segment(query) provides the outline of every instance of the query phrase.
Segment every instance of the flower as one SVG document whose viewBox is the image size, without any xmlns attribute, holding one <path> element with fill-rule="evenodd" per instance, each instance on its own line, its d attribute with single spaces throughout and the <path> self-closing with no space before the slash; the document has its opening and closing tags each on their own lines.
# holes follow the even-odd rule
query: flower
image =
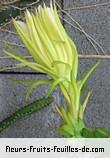
<svg viewBox="0 0 110 158">
<path fill-rule="evenodd" d="M 78 61 L 77 56 L 77 52 L 75 44 L 73 43 L 68 35 L 64 29 L 61 23 L 57 13 L 56 7 L 51 4 L 51 8 L 44 6 L 45 7 L 39 6 L 37 10 L 36 8 L 35 14 L 31 13 L 27 10 L 25 14 L 26 20 L 26 22 L 17 21 L 13 20 L 15 27 L 21 38 L 27 49 L 28 49 L 34 60 L 37 64 L 35 66 L 37 70 L 38 67 L 38 71 L 44 72 L 48 74 L 54 78 L 67 77 L 68 73 L 67 69 L 68 70 L 71 71 L 72 67 L 74 67 L 74 75 L 76 79 L 77 69 L 77 65 Z"/>
<path fill-rule="evenodd" d="M 25 22 L 13 20 L 14 25 L 17 31 L 26 47 L 33 58 L 34 62 L 30 62 L 21 57 L 8 52 L 5 53 L 9 55 L 13 58 L 21 62 L 20 66 L 27 66 L 32 68 L 33 69 L 47 74 L 53 78 L 55 82 L 53 83 L 53 87 L 50 92 L 54 89 L 54 87 L 64 80 L 70 81 L 71 79 L 71 72 L 72 72 L 75 79 L 76 79 L 77 75 L 78 61 L 78 56 L 76 47 L 66 32 L 59 18 L 55 4 L 50 3 L 50 8 L 45 6 L 39 6 L 36 10 L 34 14 L 29 12 L 30 11 L 26 10 L 25 17 Z M 64 92 L 66 95 L 67 98 L 67 94 Z M 64 89 L 63 86 L 62 89 Z"/>
<path fill-rule="evenodd" d="M 83 114 L 90 92 L 87 96 L 83 104 L 81 106 L 80 99 L 81 91 L 84 84 L 88 78 L 94 70 L 98 64 L 97 63 L 92 67 L 84 78 L 80 80 L 77 80 L 78 62 L 78 55 L 76 47 L 74 43 L 68 35 L 65 30 L 59 18 L 55 4 L 50 3 L 50 7 L 40 6 L 36 9 L 35 13 L 31 13 L 27 10 L 25 14 L 25 22 L 13 20 L 14 25 L 24 44 L 33 58 L 33 62 L 28 61 L 23 57 L 6 51 L 4 52 L 21 63 L 17 66 L 27 66 L 37 71 L 48 74 L 52 78 L 49 80 L 39 80 L 33 83 L 30 87 L 27 93 L 27 97 L 29 95 L 33 88 L 42 84 L 51 84 L 51 85 L 48 91 L 48 96 L 52 92 L 57 85 L 59 86 L 65 97 L 67 101 L 67 109 L 64 109 L 64 107 L 58 108 L 56 109 L 64 121 L 64 125 L 60 129 L 62 133 L 71 136 L 76 136 L 74 135 L 80 136 L 80 130 L 84 127 L 83 120 Z"/>
</svg>

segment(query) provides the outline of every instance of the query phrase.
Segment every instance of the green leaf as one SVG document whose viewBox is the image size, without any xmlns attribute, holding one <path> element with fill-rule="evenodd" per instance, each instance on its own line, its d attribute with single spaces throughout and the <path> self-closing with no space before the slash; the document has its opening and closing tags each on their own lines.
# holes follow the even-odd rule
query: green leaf
<svg viewBox="0 0 110 158">
<path fill-rule="evenodd" d="M 64 130 L 59 127 L 60 128 L 57 128 L 58 133 L 67 138 L 68 138 L 72 137 L 66 132 L 64 131 L 66 130 Z"/>
<path fill-rule="evenodd" d="M 94 130 L 92 129 L 87 128 L 83 128 L 81 131 L 81 133 L 82 137 L 87 138 L 94 138 Z"/>
<path fill-rule="evenodd" d="M 92 92 L 92 90 L 88 92 L 86 97 L 85 97 L 82 107 L 83 105 L 83 114 L 84 112 L 86 107 L 90 96 Z"/>
<path fill-rule="evenodd" d="M 82 86 L 80 93 L 82 97 L 83 95 L 86 91 L 86 90 L 90 88 L 88 82 L 84 82 L 86 83 Z M 76 80 L 78 80 L 77 82 L 78 86 L 80 82 L 83 77 L 83 74 L 79 73 L 78 75 L 78 79 Z"/>
<path fill-rule="evenodd" d="M 63 84 L 60 84 L 59 86 L 62 92 L 66 99 L 69 105 L 70 103 L 71 105 L 70 96 L 70 95 L 67 90 Z"/>
<path fill-rule="evenodd" d="M 71 125 L 71 123 L 68 117 L 67 113 L 64 108 L 64 106 L 63 108 L 62 106 L 58 108 L 61 114 L 62 114 L 62 118 L 64 121 L 66 123 L 70 125 Z"/>
<path fill-rule="evenodd" d="M 69 121 L 73 127 L 75 127 L 75 123 L 76 124 L 74 119 L 74 115 L 73 117 L 72 115 L 68 110 L 67 114 L 67 118 L 68 116 Z"/>
<path fill-rule="evenodd" d="M 97 62 L 97 63 L 93 65 L 91 69 L 90 69 L 86 75 L 79 83 L 79 89 L 81 90 L 83 86 L 87 80 L 96 68 L 99 64 L 101 62 Z"/>
<path fill-rule="evenodd" d="M 85 138 L 110 138 L 110 131 L 106 129 L 102 128 L 91 129 L 87 128 L 83 128 L 81 132 L 81 135 Z"/>
<path fill-rule="evenodd" d="M 47 95 L 47 97 L 51 94 L 57 85 L 64 80 L 63 78 L 59 78 L 55 80 L 52 84 L 48 90 Z"/>
<path fill-rule="evenodd" d="M 75 135 L 74 130 L 74 128 L 73 127 L 68 125 L 69 124 L 65 124 L 63 125 L 59 128 L 60 132 L 60 133 L 64 134 L 65 133 L 68 137 L 73 137 Z M 66 133 L 67 133 L 68 134 L 66 134 Z"/>
<path fill-rule="evenodd" d="M 33 89 L 34 89 L 43 84 L 48 84 L 52 83 L 52 80 L 36 80 L 32 82 L 29 87 L 26 94 L 26 101 L 31 93 L 32 93 Z"/>
<path fill-rule="evenodd" d="M 94 133 L 96 139 L 97 138 L 110 138 L 110 131 L 106 129 L 102 128 L 97 128 Z"/>
<path fill-rule="evenodd" d="M 51 76 L 58 76 L 56 74 L 47 68 L 39 64 L 32 62 L 30 62 L 24 59 L 18 55 L 15 55 L 9 52 L 5 51 L 4 50 L 5 54 L 6 54 L 10 56 L 16 60 L 22 63 L 16 65 L 21 66 L 27 66 L 35 70 L 40 72 L 49 74 Z"/>
</svg>

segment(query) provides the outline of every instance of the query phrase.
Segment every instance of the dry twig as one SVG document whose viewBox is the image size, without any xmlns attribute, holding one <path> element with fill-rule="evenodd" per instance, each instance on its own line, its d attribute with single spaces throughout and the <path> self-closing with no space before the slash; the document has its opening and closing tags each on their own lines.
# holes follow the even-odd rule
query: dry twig
<svg viewBox="0 0 110 158">
<path fill-rule="evenodd" d="M 110 2 L 102 2 L 104 3 L 99 3 L 88 5 L 80 6 L 76 7 L 64 8 L 65 11 L 75 10 L 86 9 L 99 7 L 104 6 L 106 6 L 110 4 Z"/>
</svg>

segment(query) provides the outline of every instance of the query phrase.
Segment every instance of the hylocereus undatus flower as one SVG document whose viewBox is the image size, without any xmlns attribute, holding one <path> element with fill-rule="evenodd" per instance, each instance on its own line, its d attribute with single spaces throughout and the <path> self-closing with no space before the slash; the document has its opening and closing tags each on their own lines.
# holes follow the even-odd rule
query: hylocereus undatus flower
<svg viewBox="0 0 110 158">
<path fill-rule="evenodd" d="M 48 91 L 48 95 L 53 91 L 56 86 L 58 86 L 67 100 L 67 107 L 65 108 L 62 106 L 57 108 L 57 110 L 64 122 L 62 126 L 58 129 L 62 134 L 68 137 L 79 137 L 81 136 L 80 132 L 83 127 L 84 129 L 83 116 L 84 112 L 90 93 L 90 91 L 82 104 L 80 100 L 81 91 L 84 84 L 90 75 L 94 70 L 98 64 L 97 62 L 89 71 L 86 76 L 85 76 L 80 80 L 77 79 L 78 67 L 78 55 L 76 47 L 74 43 L 68 35 L 65 30 L 59 18 L 55 4 L 50 3 L 50 7 L 44 6 L 40 6 L 36 9 L 34 13 L 30 12 L 27 10 L 25 14 L 25 22 L 13 20 L 14 25 L 24 44 L 33 58 L 32 62 L 18 55 L 16 55 L 10 52 L 4 52 L 21 63 L 17 66 L 27 66 L 39 72 L 48 74 L 52 78 L 49 80 L 39 80 L 33 83 L 30 87 L 28 91 L 27 96 L 29 95 L 32 89 L 42 84 L 50 84 L 50 87 Z"/>
</svg>

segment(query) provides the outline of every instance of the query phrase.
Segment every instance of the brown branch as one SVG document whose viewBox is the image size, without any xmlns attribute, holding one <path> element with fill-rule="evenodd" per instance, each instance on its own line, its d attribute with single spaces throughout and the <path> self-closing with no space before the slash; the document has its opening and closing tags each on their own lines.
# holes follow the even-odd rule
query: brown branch
<svg viewBox="0 0 110 158">
<path fill-rule="evenodd" d="M 19 35 L 17 33 L 6 29 L 0 28 L 0 31 L 9 33 L 15 35 Z"/>
<path fill-rule="evenodd" d="M 22 11 L 23 11 L 29 7 L 33 6 L 40 2 L 40 0 L 37 0 L 37 1 L 30 4 L 27 4 L 26 7 L 21 8 L 13 5 L 10 6 L 19 10 Z"/>
<path fill-rule="evenodd" d="M 79 54 L 78 57 L 82 59 L 110 59 L 110 55 L 90 55 L 86 54 L 88 55 L 84 54 Z"/>
<path fill-rule="evenodd" d="M 64 8 L 65 11 L 76 10 L 85 9 L 94 8 L 102 6 L 105 6 L 110 4 L 110 2 L 103 2 L 105 3 L 100 3 L 89 5 L 80 6 L 76 7 Z"/>
<path fill-rule="evenodd" d="M 84 59 L 110 59 L 110 55 L 101 55 L 89 54 L 79 53 L 78 56 L 79 58 Z M 0 60 L 3 59 L 3 60 L 6 59 L 13 59 L 9 56 L 2 56 L 1 55 Z M 32 59 L 34 57 L 30 56 L 24 56 L 24 58 L 28 59 Z M 109 54 L 110 54 L 110 53 L 109 52 Z"/>
<path fill-rule="evenodd" d="M 9 42 L 5 40 L 0 39 L 0 42 L 5 44 L 15 46 L 25 48 L 25 46 L 24 45 L 20 45 L 12 42 Z"/>
<path fill-rule="evenodd" d="M 1 2 L 2 4 L 3 5 L 8 5 L 18 2 L 20 0 L 14 0 L 12 1 L 6 2 L 8 1 L 4 2 L 5 1 Z"/>
<path fill-rule="evenodd" d="M 99 54 L 99 52 L 96 46 L 95 46 L 96 44 L 101 50 L 103 52 L 103 54 L 105 54 L 105 52 L 99 43 L 94 38 L 92 38 L 93 37 L 88 34 L 88 33 L 83 29 L 83 27 L 82 27 L 79 22 L 78 22 L 68 13 L 66 11 L 62 10 L 62 8 L 59 6 L 59 4 L 56 2 L 57 7 L 57 5 L 61 12 L 63 13 L 69 17 L 71 21 L 77 25 L 74 27 L 74 25 L 72 23 L 68 23 L 68 21 L 66 20 L 67 23 L 72 25 L 71 26 L 73 26 L 74 28 L 77 28 L 79 31 L 81 31 L 85 36 L 94 48 L 96 50 L 97 54 Z M 65 20 L 65 19 L 64 19 Z M 94 44 L 95 44 L 95 45 Z"/>
<path fill-rule="evenodd" d="M 84 54 L 80 54 L 78 55 L 79 59 L 102 59 L 100 60 L 105 59 L 109 59 L 110 61 L 110 55 L 88 55 Z M 24 67 L 26 66 L 21 66 L 17 67 L 19 66 L 15 66 L 9 67 L 8 66 L 6 67 L 0 68 L 0 72 L 8 70 L 17 69 Z M 2 57 L 0 57 L 0 59 L 9 59 L 12 57 L 6 56 Z M 32 58 L 32 56 L 23 56 L 26 58 Z"/>
</svg>

